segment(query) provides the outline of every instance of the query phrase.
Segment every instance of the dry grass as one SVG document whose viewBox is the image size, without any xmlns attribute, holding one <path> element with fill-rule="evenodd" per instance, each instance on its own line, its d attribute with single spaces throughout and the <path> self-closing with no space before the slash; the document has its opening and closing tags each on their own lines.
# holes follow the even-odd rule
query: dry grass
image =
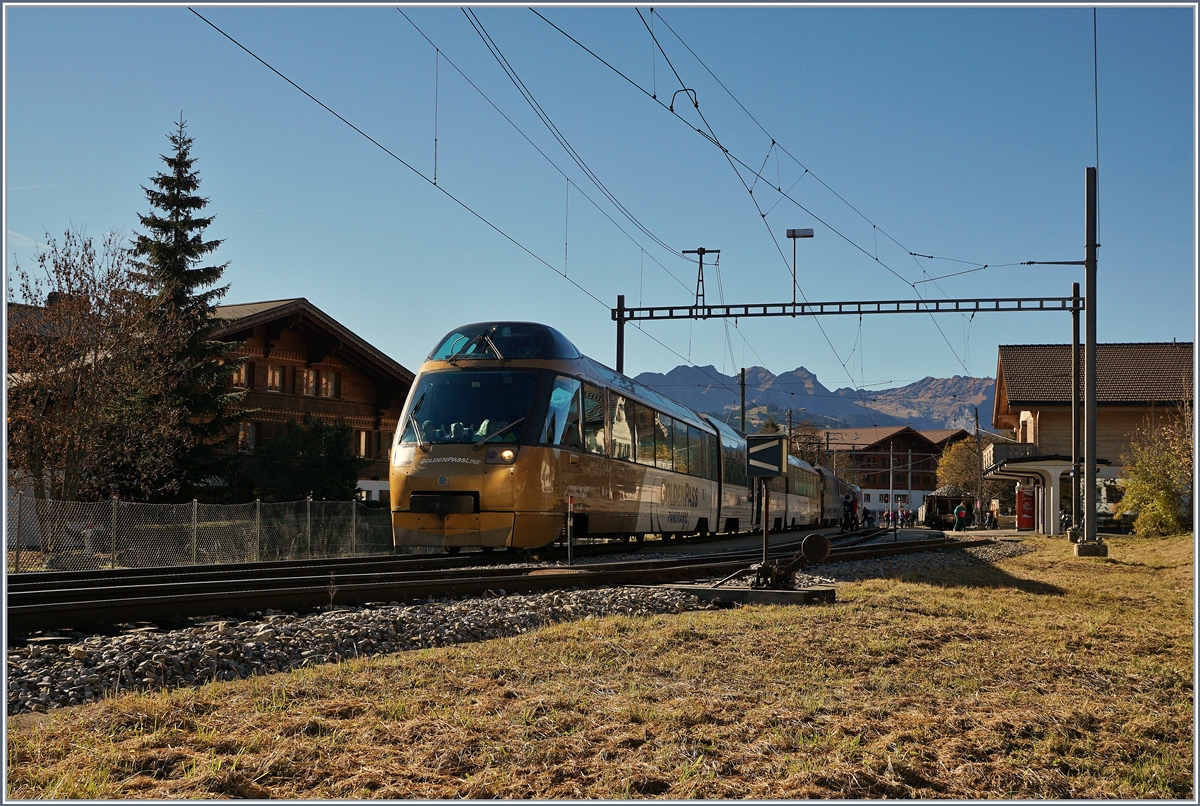
<svg viewBox="0 0 1200 806">
<path fill-rule="evenodd" d="M 1193 798 L 1193 538 L 1182 536 L 1159 540 L 1112 539 L 1109 559 L 1076 559 L 1066 541 L 1034 540 L 1040 551 L 988 565 L 841 586 L 837 605 L 802 608 L 763 607 L 642 619 L 620 618 L 560 625 L 522 636 L 461 647 L 425 650 L 166 694 L 126 696 L 9 726 L 8 798 L 83 798 L 281 797 L 288 798 L 817 798 Z"/>
</svg>

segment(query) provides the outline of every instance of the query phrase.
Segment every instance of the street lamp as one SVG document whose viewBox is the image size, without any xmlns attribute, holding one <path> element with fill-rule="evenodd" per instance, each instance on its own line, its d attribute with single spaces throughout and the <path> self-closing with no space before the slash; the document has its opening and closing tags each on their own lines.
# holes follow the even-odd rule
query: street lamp
<svg viewBox="0 0 1200 806">
<path fill-rule="evenodd" d="M 796 229 L 787 229 L 786 233 L 788 238 L 793 241 L 793 306 L 796 302 L 796 240 L 802 238 L 814 238 L 814 231 L 812 228 L 800 228 Z"/>
</svg>

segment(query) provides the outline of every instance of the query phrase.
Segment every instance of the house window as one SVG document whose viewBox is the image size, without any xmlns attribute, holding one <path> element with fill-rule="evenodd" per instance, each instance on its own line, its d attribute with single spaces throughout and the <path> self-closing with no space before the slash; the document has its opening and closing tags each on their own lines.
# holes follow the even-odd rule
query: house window
<svg viewBox="0 0 1200 806">
<path fill-rule="evenodd" d="M 272 365 L 267 368 L 267 391 L 281 392 L 283 389 L 284 367 Z"/>
<path fill-rule="evenodd" d="M 338 397 L 338 372 L 321 371 L 320 374 L 320 396 L 325 397 Z"/>
<path fill-rule="evenodd" d="M 908 498 L 907 494 L 896 494 L 896 502 L 899 504 L 908 504 Z"/>
<path fill-rule="evenodd" d="M 255 433 L 256 429 L 254 423 L 244 423 L 239 423 L 237 446 L 238 452 L 253 452 L 255 448 Z"/>
<path fill-rule="evenodd" d="M 871 494 L 869 493 L 864 493 L 864 503 L 871 503 Z"/>
<path fill-rule="evenodd" d="M 297 369 L 295 379 L 296 393 L 304 395 L 316 395 L 317 383 L 317 371 L 310 369 Z"/>
<path fill-rule="evenodd" d="M 233 373 L 230 380 L 232 386 L 236 388 L 246 388 L 249 374 L 249 362 L 243 362 Z"/>
<path fill-rule="evenodd" d="M 358 456 L 361 458 L 366 458 L 368 454 L 369 439 L 370 435 L 368 431 L 358 431 Z"/>
</svg>

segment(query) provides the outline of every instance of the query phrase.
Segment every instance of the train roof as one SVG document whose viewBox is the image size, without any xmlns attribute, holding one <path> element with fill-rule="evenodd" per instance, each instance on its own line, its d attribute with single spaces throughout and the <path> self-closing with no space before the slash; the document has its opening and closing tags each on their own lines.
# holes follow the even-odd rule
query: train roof
<svg viewBox="0 0 1200 806">
<path fill-rule="evenodd" d="M 458 327 L 445 335 L 429 355 L 426 361 L 443 361 L 454 358 L 524 360 L 557 360 L 578 361 L 593 379 L 619 391 L 636 401 L 646 404 L 672 417 L 711 433 L 715 428 L 705 417 L 685 406 L 581 353 L 569 339 L 553 327 L 539 323 L 507 321 L 476 322 Z"/>
<path fill-rule="evenodd" d="M 789 454 L 788 461 L 789 466 L 796 467 L 800 469 L 809 471 L 810 472 L 817 472 L 815 468 L 807 462 Z"/>
<path fill-rule="evenodd" d="M 519 360 L 579 360 L 583 355 L 568 338 L 556 329 L 545 324 L 526 322 L 494 321 L 474 323 L 454 328 L 442 338 L 426 360 L 446 360 L 455 356 L 474 358 L 486 357 Z M 494 350 L 498 350 L 502 355 L 496 355 Z"/>
</svg>

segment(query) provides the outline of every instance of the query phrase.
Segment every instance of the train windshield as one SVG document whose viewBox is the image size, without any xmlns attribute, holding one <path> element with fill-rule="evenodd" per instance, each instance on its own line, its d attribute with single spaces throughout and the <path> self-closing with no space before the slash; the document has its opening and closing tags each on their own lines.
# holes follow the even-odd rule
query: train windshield
<svg viewBox="0 0 1200 806">
<path fill-rule="evenodd" d="M 537 371 L 468 371 L 427 372 L 418 381 L 410 409 L 405 412 L 400 442 L 434 444 L 473 443 L 485 438 L 490 442 L 519 442 L 525 429 L 538 379 Z"/>
</svg>

